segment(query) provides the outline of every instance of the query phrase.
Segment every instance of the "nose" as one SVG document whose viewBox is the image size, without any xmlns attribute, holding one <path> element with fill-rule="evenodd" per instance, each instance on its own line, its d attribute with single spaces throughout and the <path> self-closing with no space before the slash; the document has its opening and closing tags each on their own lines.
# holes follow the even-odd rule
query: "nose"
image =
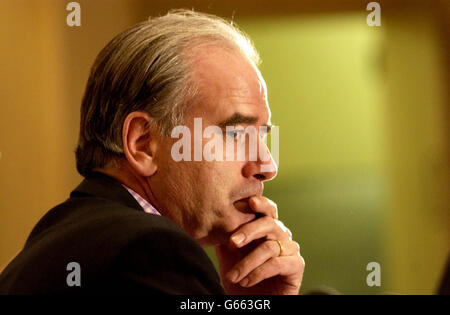
<svg viewBox="0 0 450 315">
<path fill-rule="evenodd" d="M 277 165 L 272 156 L 265 142 L 259 139 L 258 148 L 258 156 L 256 161 L 247 161 L 243 169 L 243 175 L 247 178 L 255 178 L 261 181 L 268 181 L 273 179 L 277 174 L 278 169 Z"/>
</svg>

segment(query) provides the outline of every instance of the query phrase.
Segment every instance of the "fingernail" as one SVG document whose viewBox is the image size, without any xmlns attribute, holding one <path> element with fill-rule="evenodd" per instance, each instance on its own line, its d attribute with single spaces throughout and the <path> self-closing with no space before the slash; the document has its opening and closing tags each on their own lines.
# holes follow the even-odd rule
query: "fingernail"
<svg viewBox="0 0 450 315">
<path fill-rule="evenodd" d="M 239 276 L 239 272 L 238 270 L 234 270 L 230 275 L 229 278 L 232 282 L 236 282 L 236 280 L 237 280 Z"/>
<path fill-rule="evenodd" d="M 237 245 L 238 245 L 243 242 L 244 238 L 245 240 L 245 235 L 243 233 L 239 233 L 231 237 L 231 240 Z"/>
<path fill-rule="evenodd" d="M 242 281 L 241 279 L 240 285 L 246 287 L 249 282 L 250 281 L 246 278 L 245 277 Z"/>
</svg>

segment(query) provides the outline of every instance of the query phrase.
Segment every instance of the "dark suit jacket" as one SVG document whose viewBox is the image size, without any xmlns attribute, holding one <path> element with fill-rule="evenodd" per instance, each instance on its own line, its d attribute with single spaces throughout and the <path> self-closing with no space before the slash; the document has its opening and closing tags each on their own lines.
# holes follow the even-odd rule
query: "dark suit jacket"
<svg viewBox="0 0 450 315">
<path fill-rule="evenodd" d="M 145 213 L 133 197 L 116 181 L 100 173 L 95 173 L 83 181 L 71 194 L 68 200 L 52 209 L 39 221 L 30 234 L 23 249 L 18 255 L 5 269 L 0 276 L 0 294 L 224 294 L 218 275 L 208 257 L 198 243 L 186 234 L 170 220 L 161 216 Z M 74 269 L 66 269 L 69 262 L 76 262 L 80 265 L 81 286 L 69 286 L 65 280 Z"/>
</svg>

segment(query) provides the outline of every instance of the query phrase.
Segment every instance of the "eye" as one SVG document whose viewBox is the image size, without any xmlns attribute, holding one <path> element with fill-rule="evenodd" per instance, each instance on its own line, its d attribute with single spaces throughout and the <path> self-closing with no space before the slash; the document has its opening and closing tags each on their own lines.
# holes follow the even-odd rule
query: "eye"
<svg viewBox="0 0 450 315">
<path fill-rule="evenodd" d="M 232 138 L 236 138 L 238 135 L 238 131 L 236 130 L 231 130 L 233 131 L 228 131 L 227 130 L 226 135 Z"/>
<path fill-rule="evenodd" d="M 260 138 L 264 141 L 267 139 L 268 133 L 268 132 L 264 130 L 259 133 Z"/>
<path fill-rule="evenodd" d="M 260 126 L 259 129 L 259 136 L 262 141 L 267 144 L 269 133 L 270 135 L 271 131 L 272 126 L 268 127 L 269 126 Z"/>
<path fill-rule="evenodd" d="M 232 139 L 238 140 L 241 139 L 242 135 L 245 133 L 244 130 L 239 130 L 232 129 L 234 130 L 230 130 L 226 131 L 226 135 Z"/>
</svg>

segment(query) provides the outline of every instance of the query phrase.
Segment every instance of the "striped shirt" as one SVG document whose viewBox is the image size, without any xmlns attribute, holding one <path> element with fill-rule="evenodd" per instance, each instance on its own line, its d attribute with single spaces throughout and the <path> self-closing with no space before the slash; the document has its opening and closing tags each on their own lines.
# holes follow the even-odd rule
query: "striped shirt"
<svg viewBox="0 0 450 315">
<path fill-rule="evenodd" d="M 147 200 L 143 198 L 137 193 L 135 191 L 124 185 L 122 185 L 123 187 L 127 189 L 128 192 L 132 195 L 142 208 L 143 208 L 144 212 L 157 215 L 161 215 L 156 209 L 156 208 L 151 205 Z"/>
</svg>

